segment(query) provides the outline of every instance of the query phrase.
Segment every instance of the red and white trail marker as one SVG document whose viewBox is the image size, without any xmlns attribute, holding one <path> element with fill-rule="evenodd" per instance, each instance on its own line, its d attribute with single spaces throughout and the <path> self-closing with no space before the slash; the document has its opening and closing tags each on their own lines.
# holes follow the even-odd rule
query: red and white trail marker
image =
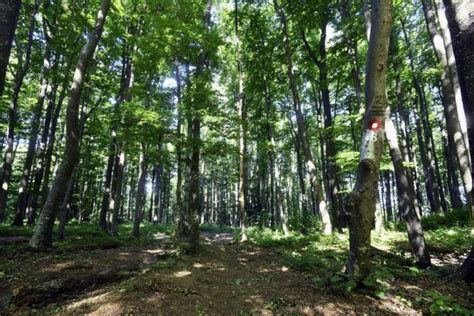
<svg viewBox="0 0 474 316">
<path fill-rule="evenodd" d="M 380 131 L 382 127 L 382 123 L 381 119 L 377 118 L 372 118 L 369 122 L 368 126 L 370 130 L 376 133 Z"/>
<path fill-rule="evenodd" d="M 364 132 L 362 140 L 361 155 L 361 160 L 369 159 L 371 160 L 375 160 L 376 156 L 375 144 L 377 139 L 377 134 L 381 131 L 382 127 L 382 120 L 374 117 L 369 120 L 367 128 Z"/>
</svg>

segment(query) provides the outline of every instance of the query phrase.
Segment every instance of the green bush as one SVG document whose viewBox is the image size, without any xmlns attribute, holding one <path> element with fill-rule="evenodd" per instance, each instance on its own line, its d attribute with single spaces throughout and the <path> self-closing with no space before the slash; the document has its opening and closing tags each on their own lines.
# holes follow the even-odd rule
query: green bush
<svg viewBox="0 0 474 316">
<path fill-rule="evenodd" d="M 425 230 L 429 230 L 436 229 L 441 227 L 465 226 L 469 225 L 469 214 L 467 210 L 462 208 L 460 209 L 454 209 L 445 214 L 432 214 L 428 216 L 422 218 L 422 225 Z"/>
</svg>

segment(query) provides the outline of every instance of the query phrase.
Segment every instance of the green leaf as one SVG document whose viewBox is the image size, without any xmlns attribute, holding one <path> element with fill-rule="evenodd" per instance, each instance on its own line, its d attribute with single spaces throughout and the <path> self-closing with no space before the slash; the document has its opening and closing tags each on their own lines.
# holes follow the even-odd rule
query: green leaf
<svg viewBox="0 0 474 316">
<path fill-rule="evenodd" d="M 335 275 L 331 277 L 330 280 L 331 283 L 338 283 L 342 281 L 343 279 L 344 278 L 338 275 Z"/>
</svg>

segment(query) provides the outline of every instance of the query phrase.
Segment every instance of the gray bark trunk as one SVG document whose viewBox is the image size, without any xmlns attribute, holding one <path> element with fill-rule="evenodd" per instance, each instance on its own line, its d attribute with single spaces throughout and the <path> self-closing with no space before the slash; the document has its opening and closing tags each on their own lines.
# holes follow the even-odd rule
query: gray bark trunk
<svg viewBox="0 0 474 316">
<path fill-rule="evenodd" d="M 403 164 L 403 158 L 398 145 L 397 133 L 390 116 L 390 111 L 388 108 L 385 119 L 385 132 L 390 150 L 390 154 L 395 171 L 395 176 L 398 199 L 399 212 L 406 223 L 408 235 L 413 253 L 417 259 L 419 267 L 425 268 L 431 265 L 429 252 L 426 246 L 417 204 L 415 196 L 413 184 L 410 180 Z"/>
<path fill-rule="evenodd" d="M 474 15 L 471 13 L 474 12 L 474 3 L 471 1 L 455 0 L 444 0 L 448 22 L 453 42 L 453 48 L 456 59 L 456 66 L 459 76 L 462 96 L 466 114 L 468 115 L 468 135 L 470 147 L 471 158 L 474 157 L 474 44 Z M 474 246 L 470 252 L 469 256 L 463 264 L 461 270 L 463 277 L 466 282 L 474 282 Z M 474 207 L 472 204 L 469 210 L 471 221 L 471 226 L 474 225 Z M 471 165 L 471 172 L 474 170 Z M 471 178 L 474 174 L 471 173 Z"/>
<path fill-rule="evenodd" d="M 290 82 L 290 86 L 293 98 L 293 104 L 297 122 L 297 129 L 299 141 L 301 142 L 303 151 L 310 177 L 311 186 L 318 203 L 318 208 L 322 218 L 323 229 L 323 233 L 327 235 L 332 233 L 332 226 L 328 210 L 327 209 L 323 190 L 317 174 L 316 167 L 314 163 L 308 138 L 303 115 L 301 111 L 301 104 L 295 76 L 293 69 L 292 56 L 287 26 L 286 15 L 284 11 L 278 4 L 277 0 L 273 0 L 275 10 L 279 17 L 282 29 L 283 42 L 285 53 L 287 71 L 287 75 Z"/>
<path fill-rule="evenodd" d="M 375 187 L 378 177 L 384 137 L 383 132 L 383 120 L 388 103 L 386 93 L 385 80 L 392 19 L 392 2 L 388 0 L 372 0 L 372 24 L 367 57 L 366 84 L 366 111 L 363 124 L 363 133 L 359 166 L 356 184 L 347 201 L 347 208 L 350 212 L 350 228 L 349 232 L 350 250 L 347 270 L 358 283 L 363 280 L 370 274 L 370 235 L 375 212 L 377 193 Z"/>
<path fill-rule="evenodd" d="M 465 143 L 457 108 L 455 94 L 450 74 L 450 70 L 444 41 L 436 40 L 442 38 L 438 32 L 436 24 L 436 17 L 430 0 L 423 0 L 423 7 L 428 30 L 438 61 L 442 65 L 441 84 L 446 120 L 446 125 L 449 138 L 453 140 L 458 164 L 461 174 L 466 195 L 468 207 L 472 208 L 472 179 L 470 162 L 468 148 Z"/>
<path fill-rule="evenodd" d="M 0 97 L 2 96 L 4 88 L 7 69 L 11 49 L 21 5 L 21 0 L 5 0 L 0 3 L 0 29 L 2 30 L 0 33 Z"/>
<path fill-rule="evenodd" d="M 238 25 L 239 25 L 238 14 L 238 4 L 237 0 L 234 0 L 235 10 L 235 27 L 236 47 L 237 71 L 239 80 L 237 102 L 238 114 L 240 119 L 239 132 L 239 205 L 240 215 L 241 237 L 241 242 L 244 242 L 248 240 L 247 231 L 247 216 L 246 203 L 247 197 L 246 156 L 246 114 L 243 72 L 240 51 L 240 41 Z"/>
<path fill-rule="evenodd" d="M 3 163 L 0 176 L 0 223 L 4 220 L 9 190 L 10 182 L 12 174 L 12 167 L 14 159 L 14 148 L 15 128 L 17 121 L 17 110 L 20 92 L 23 85 L 24 79 L 29 69 L 31 59 L 31 55 L 36 15 L 39 9 L 39 3 L 37 2 L 34 7 L 29 21 L 28 38 L 24 59 L 24 61 L 21 53 L 18 58 L 20 65 L 15 76 L 15 83 L 8 111 L 8 117 L 9 115 L 6 149 L 4 153 Z"/>
<path fill-rule="evenodd" d="M 145 188 L 147 173 L 147 166 L 145 156 L 145 145 L 141 143 L 141 150 L 139 160 L 139 167 L 138 184 L 136 196 L 136 203 L 135 208 L 134 221 L 132 235 L 135 237 L 139 237 L 139 230 L 143 215 L 143 211 L 145 194 Z"/>
<path fill-rule="evenodd" d="M 60 201 L 65 192 L 67 182 L 79 157 L 79 106 L 82 89 L 86 72 L 102 33 L 105 20 L 107 14 L 110 6 L 110 0 L 102 0 L 101 5 L 96 18 L 94 29 L 88 41 L 84 46 L 81 51 L 74 75 L 72 85 L 70 90 L 66 118 L 66 142 L 63 157 L 42 212 L 40 216 L 30 243 L 31 247 L 35 248 L 52 247 L 52 235 L 53 227 Z"/>
</svg>

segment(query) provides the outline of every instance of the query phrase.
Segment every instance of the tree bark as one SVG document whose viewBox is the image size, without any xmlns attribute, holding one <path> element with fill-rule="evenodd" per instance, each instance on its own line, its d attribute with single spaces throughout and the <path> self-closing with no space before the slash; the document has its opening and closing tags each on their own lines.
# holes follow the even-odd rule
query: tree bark
<svg viewBox="0 0 474 316">
<path fill-rule="evenodd" d="M 237 102 L 238 114 L 240 119 L 239 130 L 239 207 L 240 213 L 241 235 L 241 242 L 248 241 L 247 230 L 248 223 L 247 222 L 246 204 L 247 196 L 246 157 L 246 109 L 244 89 L 244 81 L 240 48 L 239 26 L 238 13 L 238 1 L 234 0 L 235 10 L 234 8 L 235 20 L 235 27 L 236 55 L 238 78 L 239 82 L 238 87 Z"/>
<path fill-rule="evenodd" d="M 442 67 L 441 84 L 448 136 L 454 143 L 457 160 L 464 186 L 468 207 L 472 209 L 472 179 L 470 162 L 468 148 L 465 143 L 457 108 L 455 94 L 452 81 L 450 75 L 450 71 L 447 54 L 442 38 L 438 32 L 436 24 L 436 17 L 430 0 L 423 0 L 423 7 L 428 30 L 437 57 Z"/>
<path fill-rule="evenodd" d="M 324 117 L 324 136 L 326 153 L 325 158 L 326 162 L 325 165 L 327 170 L 326 175 L 328 183 L 329 198 L 333 217 L 334 226 L 339 230 L 343 228 L 343 220 L 342 216 L 344 212 L 342 199 L 339 193 L 339 171 L 336 162 L 337 148 L 334 140 L 333 123 L 333 119 L 331 110 L 329 84 L 328 75 L 326 43 L 326 32 L 328 20 L 324 17 L 320 26 L 321 34 L 319 48 L 319 60 L 307 41 L 303 32 L 303 40 L 306 49 L 311 58 L 319 70 L 319 79 Z M 328 13 L 326 8 L 324 13 Z"/>
<path fill-rule="evenodd" d="M 282 29 L 283 42 L 287 69 L 287 73 L 293 98 L 293 105 L 297 122 L 297 132 L 299 140 L 301 143 L 307 166 L 309 172 L 312 189 L 317 199 L 318 208 L 322 218 L 323 228 L 323 233 L 327 235 L 332 234 L 332 226 L 328 210 L 327 209 L 323 190 L 317 174 L 316 167 L 313 160 L 310 145 L 307 134 L 303 115 L 301 111 L 301 104 L 295 75 L 293 69 L 292 54 L 289 39 L 286 15 L 283 9 L 279 5 L 277 0 L 272 1 L 276 12 L 279 17 Z"/>
<path fill-rule="evenodd" d="M 370 274 L 370 239 L 371 229 L 374 217 L 377 192 L 375 186 L 377 182 L 384 138 L 383 131 L 383 122 L 386 108 L 388 104 L 385 85 L 385 77 L 392 20 L 392 2 L 388 0 L 372 0 L 372 23 L 367 58 L 365 104 L 366 110 L 364 119 L 361 152 L 356 184 L 346 203 L 347 208 L 350 212 L 350 228 L 349 232 L 350 252 L 347 270 L 359 284 Z"/>
<path fill-rule="evenodd" d="M 136 196 L 136 203 L 135 208 L 134 221 L 132 233 L 133 236 L 138 238 L 140 233 L 139 232 L 140 224 L 142 220 L 145 194 L 145 188 L 147 173 L 147 165 L 145 157 L 145 146 L 142 142 L 139 160 L 139 167 L 138 184 Z"/>
<path fill-rule="evenodd" d="M 0 28 L 3 32 L 0 32 L 0 97 L 2 96 L 4 89 L 6 73 L 7 73 L 7 68 L 9 61 L 10 53 L 19 15 L 21 4 L 21 0 L 5 0 L 0 3 Z"/>
<path fill-rule="evenodd" d="M 109 205 L 109 211 L 112 215 L 112 219 L 110 233 L 113 236 L 118 236 L 118 227 L 120 219 L 120 210 L 122 198 L 123 180 L 124 176 L 125 162 L 125 143 L 119 143 L 114 165 L 114 182 L 112 193 L 112 198 Z"/>
<path fill-rule="evenodd" d="M 178 117 L 177 121 L 176 136 L 176 149 L 177 171 L 176 193 L 177 223 L 177 236 L 181 238 L 187 235 L 189 230 L 187 217 L 186 214 L 185 209 L 182 204 L 182 168 L 182 138 L 183 138 L 181 130 L 182 128 L 182 85 L 181 76 L 179 70 L 179 65 L 177 65 L 175 72 L 175 79 L 177 83 L 177 89 L 176 93 L 177 97 L 177 105 L 176 103 Z"/>
<path fill-rule="evenodd" d="M 413 253 L 417 259 L 419 267 L 425 268 L 431 265 L 429 252 L 426 246 L 420 218 L 414 190 L 413 183 L 409 178 L 403 164 L 403 158 L 399 148 L 396 129 L 391 119 L 390 110 L 387 109 L 385 120 L 385 132 L 390 150 L 390 154 L 395 171 L 395 176 L 398 199 L 399 212 L 406 223 L 408 235 Z"/>
<path fill-rule="evenodd" d="M 200 171 L 201 127 L 201 115 L 200 111 L 201 105 L 195 102 L 192 113 L 190 129 L 191 143 L 189 170 L 189 191 L 188 204 L 190 228 L 189 237 L 190 253 L 198 253 L 200 243 L 199 239 L 200 233 L 199 223 L 200 201 Z M 206 57 L 207 53 L 205 49 L 200 53 L 195 75 L 196 79 L 195 83 L 196 89 L 193 93 L 204 93 L 199 85 L 203 85 L 202 78 L 206 61 Z M 207 32 L 211 25 L 212 0 L 207 0 L 203 23 Z"/>
<path fill-rule="evenodd" d="M 12 174 L 12 168 L 14 157 L 14 149 L 15 127 L 17 123 L 17 116 L 19 95 L 26 75 L 29 69 L 31 58 L 35 21 L 39 8 L 39 2 L 35 2 L 35 4 L 29 20 L 28 39 L 24 59 L 23 61 L 20 53 L 18 58 L 21 66 L 18 69 L 15 75 L 15 83 L 8 111 L 9 118 L 8 123 L 7 142 L 6 149 L 4 153 L 3 163 L 0 176 L 0 224 L 4 220 L 9 190 L 10 182 Z"/>
<path fill-rule="evenodd" d="M 74 75 L 72 85 L 69 94 L 69 98 L 66 117 L 66 142 L 63 157 L 42 212 L 40 216 L 30 243 L 30 247 L 37 248 L 52 247 L 52 235 L 53 227 L 60 201 L 65 192 L 67 182 L 79 157 L 79 105 L 86 72 L 102 33 L 105 21 L 110 5 L 110 0 L 102 0 L 101 5 L 96 18 L 94 29 L 89 39 L 82 49 L 79 58 Z"/>
<path fill-rule="evenodd" d="M 446 59 L 450 77 L 455 97 L 456 106 L 461 128 L 464 138 L 464 142 L 468 152 L 470 150 L 467 132 L 467 128 L 466 113 L 464 107 L 460 84 L 458 72 L 456 66 L 456 62 L 453 48 L 453 44 L 448 24 L 446 13 L 446 9 L 442 0 L 434 0 L 440 28 L 446 53 Z M 471 159 L 469 154 L 469 160 Z"/>
<path fill-rule="evenodd" d="M 474 15 L 471 13 L 474 12 L 474 4 L 472 1 L 452 0 L 444 0 L 449 27 L 453 41 L 453 48 L 456 60 L 456 67 L 459 75 L 461 90 L 465 111 L 468 117 L 468 124 L 467 126 L 471 158 L 474 157 L 474 44 Z M 470 252 L 469 256 L 463 264 L 461 270 L 463 277 L 466 282 L 474 282 L 474 246 Z M 471 220 L 471 226 L 474 225 L 474 206 L 471 204 L 469 211 Z M 471 164 L 471 173 L 474 169 Z M 474 177 L 473 172 L 470 177 Z"/>
<path fill-rule="evenodd" d="M 49 102 L 45 117 L 43 130 L 41 136 L 40 144 L 38 149 L 39 155 L 37 159 L 36 168 L 33 182 L 32 195 L 28 203 L 28 225 L 34 225 L 36 218 L 37 208 L 39 204 L 42 183 L 48 183 L 50 165 L 51 163 L 53 149 L 55 141 L 57 124 L 67 89 L 63 87 L 56 106 L 55 104 L 58 85 L 55 85 L 51 94 L 49 97 Z"/>
<path fill-rule="evenodd" d="M 38 136 L 41 117 L 46 96 L 51 87 L 49 75 L 52 67 L 50 60 L 51 58 L 51 50 L 50 45 L 52 40 L 46 27 L 46 22 L 43 25 L 43 30 L 46 40 L 46 45 L 43 62 L 41 84 L 37 102 L 33 112 L 33 116 L 31 122 L 31 128 L 26 157 L 25 159 L 19 192 L 17 197 L 15 218 L 12 225 L 18 226 L 22 226 L 26 211 L 27 205 L 27 201 L 29 194 L 28 186 L 31 175 L 31 170 L 36 150 L 36 145 Z"/>
</svg>

